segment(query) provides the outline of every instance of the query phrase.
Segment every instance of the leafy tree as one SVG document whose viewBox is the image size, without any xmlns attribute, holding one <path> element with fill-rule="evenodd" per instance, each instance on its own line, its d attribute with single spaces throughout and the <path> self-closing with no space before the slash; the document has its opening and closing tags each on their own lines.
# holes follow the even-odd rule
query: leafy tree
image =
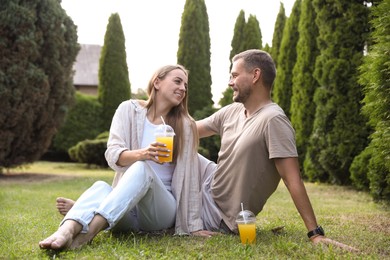
<svg viewBox="0 0 390 260">
<path fill-rule="evenodd" d="M 103 129 L 109 130 L 113 116 L 117 108 L 122 101 L 127 100 L 131 97 L 131 87 L 128 72 L 128 68 L 126 60 L 125 39 L 120 18 L 118 13 L 113 13 L 109 18 L 109 19 L 104 39 L 104 45 L 101 52 L 98 78 L 99 76 L 98 99 L 103 108 L 102 117 L 103 125 Z"/>
<path fill-rule="evenodd" d="M 247 22 L 245 20 L 245 14 L 243 10 L 241 10 L 236 20 L 233 38 L 231 43 L 230 62 L 234 55 L 243 51 L 250 49 L 262 49 L 262 36 L 261 31 L 258 20 L 255 15 L 250 15 Z M 233 90 L 228 86 L 226 90 L 223 93 L 223 98 L 219 101 L 219 105 L 223 107 L 233 102 Z M 229 71 L 233 65 L 230 63 Z"/>
<path fill-rule="evenodd" d="M 318 45 L 320 53 L 316 60 L 314 75 L 321 86 L 315 91 L 314 100 L 316 107 L 316 111 L 310 143 L 307 150 L 308 154 L 304 163 L 305 171 L 311 180 L 322 180 L 340 184 L 351 184 L 349 171 L 353 158 L 357 155 L 366 147 L 368 131 L 366 125 L 366 120 L 360 113 L 362 97 L 362 88 L 357 82 L 357 69 L 362 63 L 364 45 L 367 38 L 368 24 L 368 8 L 364 6 L 364 1 L 355 1 L 339 0 L 331 2 L 323 0 L 314 0 L 313 4 L 317 14 L 316 21 L 319 30 Z"/>
<path fill-rule="evenodd" d="M 303 1 L 302 4 L 298 28 L 299 38 L 297 45 L 297 58 L 293 69 L 292 78 L 292 94 L 290 112 L 292 124 L 296 132 L 296 143 L 299 156 L 300 167 L 304 175 L 303 166 L 304 156 L 305 156 L 309 138 L 312 131 L 315 112 L 315 106 L 313 99 L 315 89 L 319 87 L 319 85 L 313 74 L 315 64 L 315 60 L 319 52 L 316 43 L 316 39 L 318 35 L 318 29 L 314 21 L 316 16 L 315 11 L 312 5 L 312 1 Z"/>
<path fill-rule="evenodd" d="M 280 8 L 276 19 L 274 27 L 274 31 L 272 41 L 271 51 L 270 53 L 274 61 L 276 66 L 278 65 L 277 63 L 278 61 L 279 51 L 283 36 L 283 33 L 285 25 L 287 18 L 285 14 L 285 9 L 283 4 L 281 1 L 280 6 Z"/>
<path fill-rule="evenodd" d="M 28 1 L 14 0 L 2 0 L 0 4 L 0 98 L 1 107 L 0 118 L 0 167 L 12 167 L 38 160 L 49 146 L 52 138 L 61 125 L 73 99 L 74 89 L 72 82 L 72 67 L 79 49 L 77 42 L 76 26 L 62 8 L 59 1 L 51 0 L 32 0 Z"/>
<path fill-rule="evenodd" d="M 290 111 L 292 91 L 292 85 L 293 69 L 296 62 L 297 52 L 297 44 L 299 37 L 298 27 L 301 7 L 301 0 L 296 0 L 294 5 L 290 16 L 287 20 L 284 28 L 283 35 L 277 62 L 278 66 L 272 94 L 273 100 L 281 106 L 288 117 L 290 117 Z"/>
<path fill-rule="evenodd" d="M 183 65 L 190 71 L 189 82 L 188 81 L 189 88 L 188 90 L 190 97 L 188 101 L 189 112 L 192 114 L 196 111 L 213 105 L 211 86 L 212 81 L 211 78 L 210 55 L 211 57 L 210 48 L 209 24 L 206 6 L 204 0 L 186 0 L 183 13 L 181 19 L 181 24 L 177 56 L 178 63 Z"/>
<path fill-rule="evenodd" d="M 383 199 L 390 200 L 390 99 L 390 54 L 390 43 L 389 39 L 390 31 L 390 18 L 389 14 L 390 6 L 390 1 L 384 0 L 379 5 L 372 8 L 374 17 L 372 24 L 373 30 L 371 40 L 373 44 L 369 49 L 368 54 L 364 59 L 364 63 L 360 68 L 361 75 L 358 81 L 364 85 L 364 96 L 362 111 L 369 119 L 369 124 L 373 127 L 374 131 L 370 137 L 371 141 L 369 145 L 362 154 L 371 154 L 368 165 L 363 165 L 364 169 L 368 168 L 367 174 L 369 181 L 370 192 L 375 199 Z M 351 169 L 355 180 L 361 175 Z M 354 181 L 354 184 L 361 184 L 361 182 Z"/>
</svg>

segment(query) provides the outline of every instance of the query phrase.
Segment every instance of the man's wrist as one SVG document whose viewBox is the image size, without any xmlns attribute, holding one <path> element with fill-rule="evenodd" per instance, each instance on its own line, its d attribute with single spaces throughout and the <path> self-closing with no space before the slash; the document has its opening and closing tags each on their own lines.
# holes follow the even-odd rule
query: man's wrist
<svg viewBox="0 0 390 260">
<path fill-rule="evenodd" d="M 325 233 L 322 227 L 321 226 L 317 226 L 316 228 L 308 232 L 307 235 L 310 238 L 315 238 L 313 237 L 321 235 L 324 236 L 325 234 Z"/>
</svg>

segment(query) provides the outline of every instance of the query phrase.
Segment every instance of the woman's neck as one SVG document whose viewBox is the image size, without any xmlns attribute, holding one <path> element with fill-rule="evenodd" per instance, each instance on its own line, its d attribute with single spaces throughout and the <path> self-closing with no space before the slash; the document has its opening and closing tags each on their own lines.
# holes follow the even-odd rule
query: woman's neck
<svg viewBox="0 0 390 260">
<path fill-rule="evenodd" d="M 166 117 L 169 111 L 165 110 L 159 110 L 154 107 L 150 107 L 152 108 L 148 109 L 147 116 L 148 120 L 152 123 L 158 125 L 158 124 L 162 124 L 163 122 L 162 118 L 164 118 L 165 121 L 166 119 Z"/>
</svg>

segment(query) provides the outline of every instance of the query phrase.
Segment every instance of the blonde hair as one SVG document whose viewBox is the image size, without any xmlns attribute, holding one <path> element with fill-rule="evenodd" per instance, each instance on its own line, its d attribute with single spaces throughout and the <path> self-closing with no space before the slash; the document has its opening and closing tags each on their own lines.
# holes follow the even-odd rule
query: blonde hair
<svg viewBox="0 0 390 260">
<path fill-rule="evenodd" d="M 195 122 L 188 112 L 188 93 L 187 91 L 181 103 L 177 106 L 172 108 L 165 118 L 166 123 L 171 126 L 172 126 L 176 134 L 175 139 L 173 151 L 173 162 L 177 162 L 178 155 L 183 153 L 184 143 L 185 139 L 184 132 L 184 124 L 189 124 L 192 129 L 194 141 L 195 146 L 191 148 L 197 151 L 198 145 L 198 135 Z M 156 90 L 154 86 L 156 79 L 162 80 L 166 77 L 168 73 L 174 70 L 179 69 L 183 71 L 188 78 L 189 71 L 183 66 L 178 64 L 176 65 L 167 65 L 162 67 L 157 70 L 151 78 L 147 87 L 147 92 L 149 97 L 146 103 L 146 109 L 154 109 L 153 113 L 156 114 L 155 107 L 154 105 L 156 101 Z"/>
</svg>

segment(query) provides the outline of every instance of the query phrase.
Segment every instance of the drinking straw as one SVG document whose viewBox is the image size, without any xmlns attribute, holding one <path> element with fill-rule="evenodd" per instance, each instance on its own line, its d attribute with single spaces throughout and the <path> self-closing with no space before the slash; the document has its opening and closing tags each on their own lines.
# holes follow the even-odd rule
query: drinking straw
<svg viewBox="0 0 390 260">
<path fill-rule="evenodd" d="M 166 125 L 166 124 L 162 116 L 160 116 L 161 119 L 164 125 Z"/>
<path fill-rule="evenodd" d="M 167 133 L 166 135 L 167 129 L 166 124 L 163 118 L 163 116 L 160 116 L 161 119 L 165 127 L 164 126 L 164 131 L 166 137 Z"/>
<path fill-rule="evenodd" d="M 245 215 L 243 204 L 241 201 L 241 207 L 243 214 L 244 221 L 246 224 L 247 221 Z"/>
</svg>

